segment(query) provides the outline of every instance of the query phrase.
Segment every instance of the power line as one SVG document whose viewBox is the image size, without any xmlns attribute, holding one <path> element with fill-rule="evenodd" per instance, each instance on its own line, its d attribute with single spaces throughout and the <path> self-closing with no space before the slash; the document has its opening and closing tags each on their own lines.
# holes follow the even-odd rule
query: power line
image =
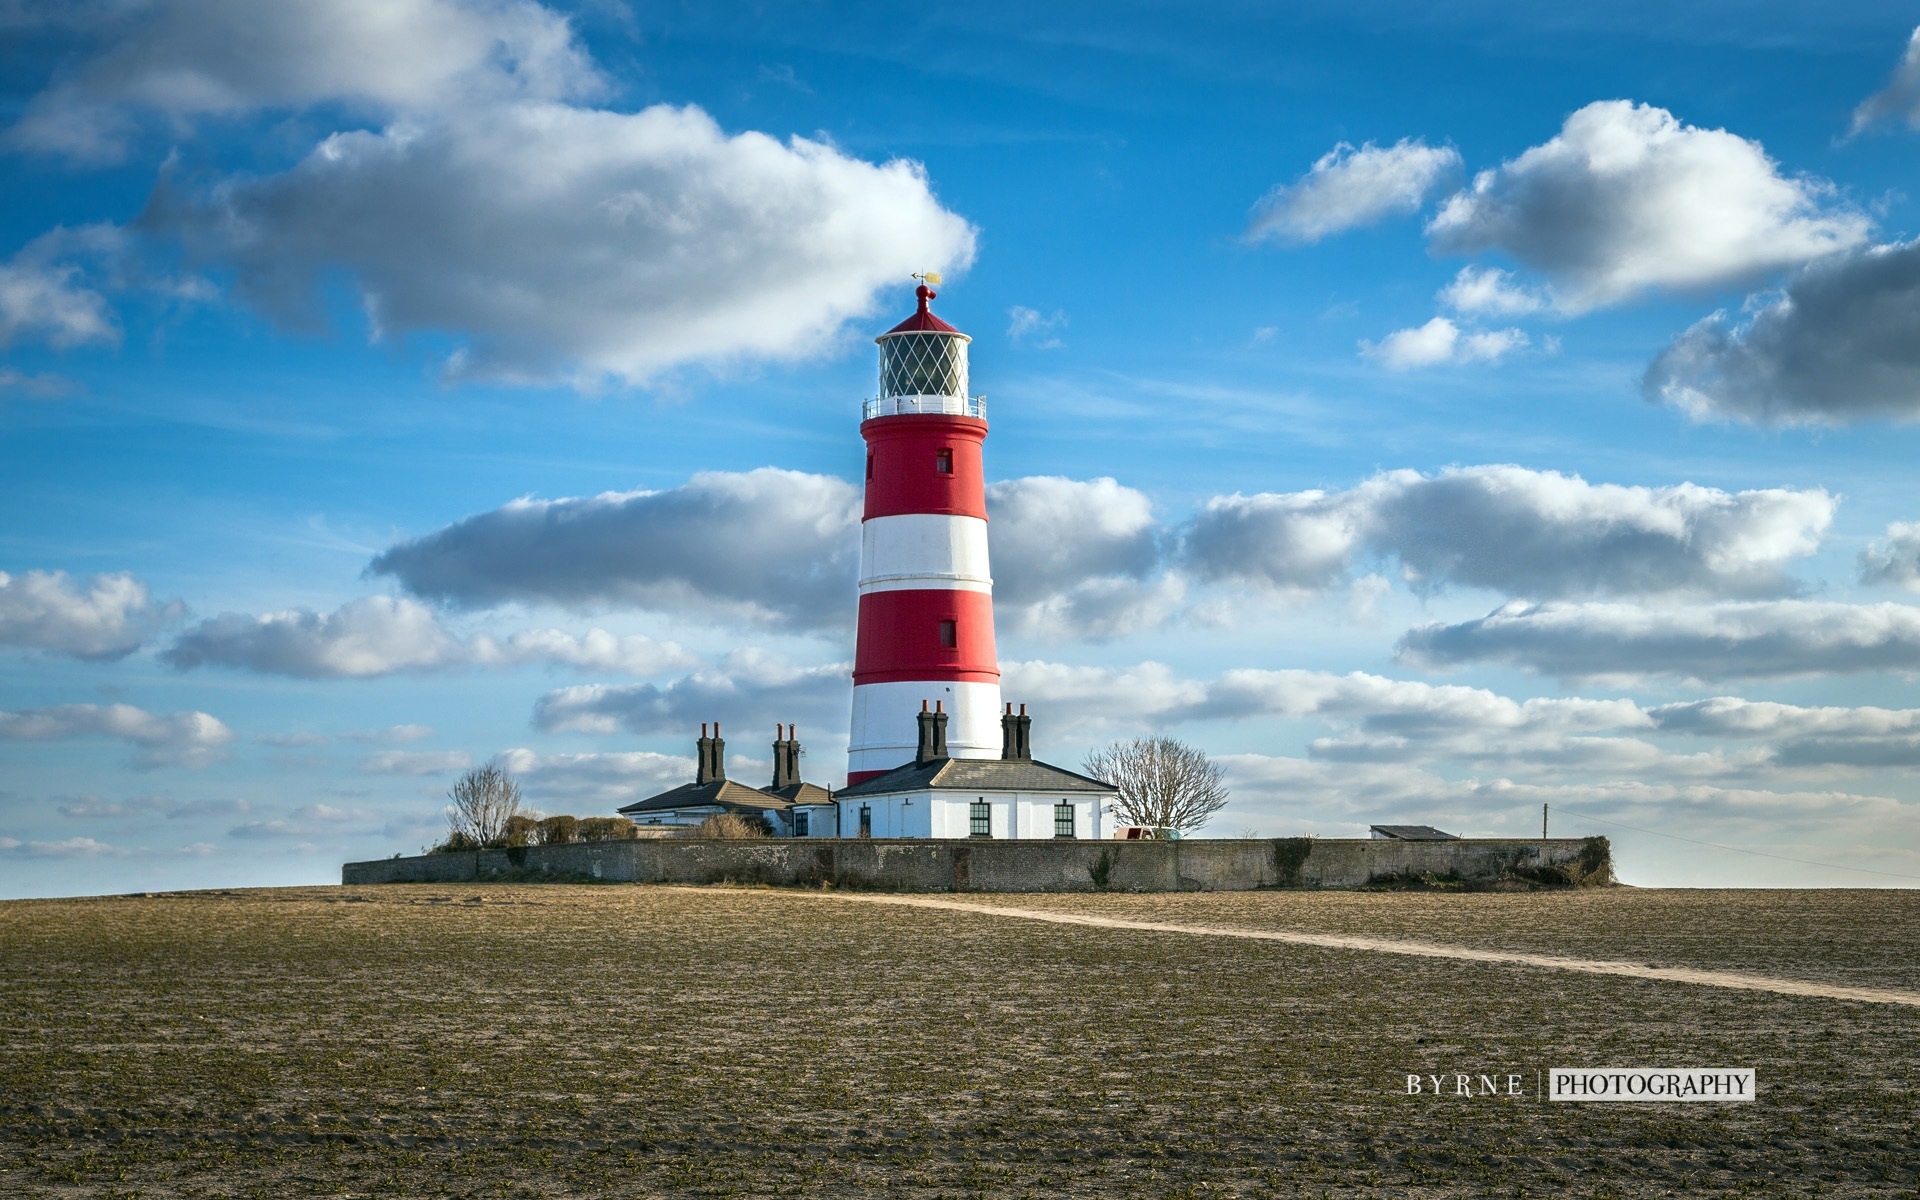
<svg viewBox="0 0 1920 1200">
<path fill-rule="evenodd" d="M 1806 865 L 1920 881 L 1920 876 L 1807 860 L 1725 845 L 1644 828 L 1593 816 L 1568 809 L 1563 806 L 1561 812 L 1589 820 L 1654 836 L 1659 836 L 1712 848 Z"/>
</svg>

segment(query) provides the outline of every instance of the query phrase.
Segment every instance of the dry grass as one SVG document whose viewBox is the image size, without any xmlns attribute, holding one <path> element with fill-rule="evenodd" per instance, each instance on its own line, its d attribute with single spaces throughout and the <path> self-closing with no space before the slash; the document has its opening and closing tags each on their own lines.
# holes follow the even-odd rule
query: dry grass
<svg viewBox="0 0 1920 1200">
<path fill-rule="evenodd" d="M 1079 928 L 747 890 L 502 885 L 295 890 L 0 904 L 0 1195 L 113 1197 L 875 1195 L 1421 1196 L 1914 1195 L 1920 1013 L 1902 1009 L 1258 943 Z M 1753 1105 L 1615 1106 L 1404 1097 L 1408 1071 L 1520 1071 L 1561 1064 L 1757 1066 L 1763 1098 Z M 1234 922 L 1361 921 L 1369 932 L 1433 936 L 1450 911 L 1458 937 L 1532 938 L 1591 925 L 1553 897 L 1353 896 L 1379 908 L 1287 907 L 1328 897 L 1061 897 L 1047 902 L 1088 906 L 1234 901 L 1215 915 Z M 1851 893 L 1801 912 L 1802 894 L 1775 893 L 1802 924 L 1832 910 L 1833 946 L 1809 941 L 1803 971 L 1886 969 Z M 1649 924 L 1694 929 L 1717 893 L 1625 893 L 1638 905 L 1631 927 L 1586 930 L 1582 953 L 1643 946 Z"/>
</svg>

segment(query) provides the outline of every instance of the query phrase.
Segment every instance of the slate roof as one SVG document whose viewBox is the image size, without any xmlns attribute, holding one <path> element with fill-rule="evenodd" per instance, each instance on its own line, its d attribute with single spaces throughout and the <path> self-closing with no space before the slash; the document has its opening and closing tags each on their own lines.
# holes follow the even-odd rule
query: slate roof
<svg viewBox="0 0 1920 1200">
<path fill-rule="evenodd" d="M 967 792 L 996 791 L 1114 793 L 1118 789 L 1099 780 L 1032 759 L 966 759 L 944 758 L 922 763 L 910 763 L 869 780 L 842 789 L 835 795 L 839 800 L 922 790 Z"/>
<path fill-rule="evenodd" d="M 617 809 L 623 816 L 700 806 L 718 806 L 724 811 L 781 812 L 789 807 L 788 801 L 761 790 L 730 780 L 720 780 L 702 784 L 687 784 Z"/>
<path fill-rule="evenodd" d="M 1436 841 L 1461 840 L 1458 835 L 1447 833 L 1430 826 L 1420 825 L 1371 825 L 1371 830 L 1387 838 L 1414 841 Z"/>
<path fill-rule="evenodd" d="M 782 800 L 791 805 L 813 805 L 831 803 L 834 798 L 832 793 L 826 789 L 814 784 L 802 782 L 776 789 L 771 787 L 759 789 L 764 793 Z"/>
</svg>

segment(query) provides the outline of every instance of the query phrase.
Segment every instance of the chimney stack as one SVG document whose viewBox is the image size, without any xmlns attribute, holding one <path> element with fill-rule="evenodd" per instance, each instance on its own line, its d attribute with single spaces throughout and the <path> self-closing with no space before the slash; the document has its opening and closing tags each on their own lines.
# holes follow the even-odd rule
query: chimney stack
<svg viewBox="0 0 1920 1200">
<path fill-rule="evenodd" d="M 948 758 L 946 735 L 948 716 L 944 711 L 942 701 L 934 701 L 933 711 L 928 711 L 927 702 L 923 699 L 923 707 L 918 717 L 918 748 L 914 764 L 921 765 Z"/>
<path fill-rule="evenodd" d="M 1030 731 L 1032 718 L 1026 714 L 1026 705 L 1021 705 L 1017 716 L 1014 712 L 1013 705 L 1008 703 L 1002 718 L 1003 742 L 1003 760 L 1032 760 Z"/>
<path fill-rule="evenodd" d="M 771 788 L 776 791 L 798 784 L 801 780 L 799 763 L 800 749 L 794 726 L 776 725 L 776 739 L 773 744 L 774 770 Z"/>
<path fill-rule="evenodd" d="M 696 786 L 725 780 L 724 755 L 725 742 L 720 736 L 720 724 L 714 721 L 712 736 L 708 735 L 706 723 L 702 724 L 700 737 L 697 742 L 697 763 Z"/>
</svg>

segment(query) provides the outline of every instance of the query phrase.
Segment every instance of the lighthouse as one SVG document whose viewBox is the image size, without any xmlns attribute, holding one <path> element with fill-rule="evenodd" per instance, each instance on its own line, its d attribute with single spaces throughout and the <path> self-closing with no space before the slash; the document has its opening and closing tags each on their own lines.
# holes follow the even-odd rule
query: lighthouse
<svg viewBox="0 0 1920 1200">
<path fill-rule="evenodd" d="M 945 755 L 958 759 L 1000 759 L 1003 746 L 1002 715 L 993 619 L 982 452 L 988 428 L 983 398 L 968 395 L 968 336 L 930 311 L 938 276 L 929 276 L 916 290 L 917 312 L 879 337 L 879 389 L 864 405 L 865 483 L 848 784 L 859 784 L 913 761 L 921 748 L 922 710 L 943 716 Z"/>
</svg>

